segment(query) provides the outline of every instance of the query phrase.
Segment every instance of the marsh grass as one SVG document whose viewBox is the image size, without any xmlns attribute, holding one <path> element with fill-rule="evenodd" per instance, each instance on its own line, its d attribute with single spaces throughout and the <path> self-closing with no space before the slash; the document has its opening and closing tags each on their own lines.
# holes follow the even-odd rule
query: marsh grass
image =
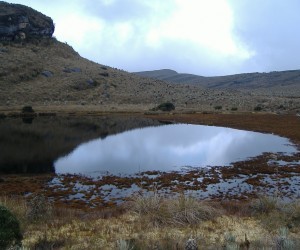
<svg viewBox="0 0 300 250">
<path fill-rule="evenodd" d="M 177 197 L 170 198 L 166 198 L 161 195 L 155 190 L 150 194 L 145 195 L 141 194 L 136 195 L 131 203 L 131 209 L 137 213 L 138 215 L 149 223 L 151 223 L 156 226 L 165 225 L 171 225 L 173 224 L 177 226 L 196 225 L 203 221 L 210 220 L 221 214 L 218 210 L 214 208 L 207 203 L 199 201 L 192 197 L 182 194 Z"/>
<path fill-rule="evenodd" d="M 249 249 L 265 249 L 299 249 L 300 233 L 300 226 L 298 222 L 300 213 L 300 207 L 299 202 L 285 204 L 284 208 L 276 202 L 271 199 L 273 205 L 269 205 L 269 198 L 261 197 L 261 201 L 266 201 L 268 209 L 261 209 L 253 211 L 253 204 L 256 204 L 257 200 L 238 206 L 234 201 L 230 204 L 222 202 L 203 202 L 191 197 L 182 195 L 171 197 L 165 197 L 153 191 L 150 195 L 138 194 L 131 202 L 115 213 L 86 211 L 67 208 L 53 207 L 52 212 L 43 219 L 34 220 L 28 216 L 30 205 L 25 199 L 17 197 L 0 197 L 0 205 L 6 206 L 20 221 L 23 238 L 22 244 L 25 249 L 143 249 L 184 249 L 189 239 L 193 239 L 200 249 Z M 244 211 L 238 213 L 239 208 Z"/>
</svg>

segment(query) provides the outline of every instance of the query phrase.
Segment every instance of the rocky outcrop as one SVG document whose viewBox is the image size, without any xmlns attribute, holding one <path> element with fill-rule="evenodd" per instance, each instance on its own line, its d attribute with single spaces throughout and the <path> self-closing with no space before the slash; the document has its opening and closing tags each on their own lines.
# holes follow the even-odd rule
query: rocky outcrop
<svg viewBox="0 0 300 250">
<path fill-rule="evenodd" d="M 7 41 L 16 40 L 22 40 L 27 39 L 31 37 L 51 37 L 54 32 L 54 24 L 52 19 L 37 11 L 29 7 L 23 5 L 17 4 L 11 4 L 1 1 L 0 2 L 0 40 L 9 40 Z"/>
</svg>

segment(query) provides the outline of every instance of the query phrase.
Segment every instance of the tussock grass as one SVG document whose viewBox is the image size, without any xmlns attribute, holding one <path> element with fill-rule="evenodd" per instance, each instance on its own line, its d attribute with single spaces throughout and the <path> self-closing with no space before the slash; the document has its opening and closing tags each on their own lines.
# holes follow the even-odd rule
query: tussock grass
<svg viewBox="0 0 300 250">
<path fill-rule="evenodd" d="M 131 203 L 131 209 L 137 213 L 138 215 L 149 223 L 151 223 L 156 226 L 163 225 L 171 225 L 173 224 L 177 226 L 196 225 L 203 221 L 210 220 L 221 214 L 221 212 L 204 202 L 197 201 L 196 199 L 192 197 L 186 196 L 182 194 L 178 197 L 174 198 L 166 198 L 158 194 L 156 190 L 151 194 L 146 195 L 140 194 L 136 195 Z"/>
<path fill-rule="evenodd" d="M 251 201 L 233 209 L 227 204 L 225 205 L 219 202 L 203 202 L 191 197 L 182 195 L 170 198 L 161 196 L 156 191 L 149 195 L 138 194 L 122 212 L 107 216 L 100 212 L 88 212 L 65 208 L 54 207 L 51 213 L 43 220 L 35 220 L 27 216 L 31 206 L 24 199 L 16 197 L 0 197 L 0 205 L 5 206 L 19 219 L 23 235 L 22 245 L 26 249 L 147 249 L 184 249 L 188 242 L 198 245 L 198 249 L 247 249 L 247 245 L 251 249 L 299 249 L 300 235 L 300 223 L 298 223 L 300 212 L 300 202 L 286 203 L 282 210 L 279 205 L 266 206 L 271 209 L 261 209 L 254 213 L 253 206 L 257 201 Z M 260 197 L 262 201 L 268 200 L 272 198 Z M 243 209 L 242 213 L 234 212 L 239 209 Z"/>
</svg>

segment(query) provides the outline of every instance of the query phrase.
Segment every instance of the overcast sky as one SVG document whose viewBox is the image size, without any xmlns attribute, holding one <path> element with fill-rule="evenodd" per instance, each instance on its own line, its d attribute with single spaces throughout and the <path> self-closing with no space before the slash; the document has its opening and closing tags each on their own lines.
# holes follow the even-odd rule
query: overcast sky
<svg viewBox="0 0 300 250">
<path fill-rule="evenodd" d="M 294 0 L 131 0 L 12 0 L 8 2 L 27 5 L 53 18 L 56 26 L 54 34 L 58 40 L 69 43 L 82 56 L 99 63 L 129 71 L 140 71 L 167 68 L 173 69 L 181 73 L 190 73 L 207 76 L 232 74 L 248 72 L 265 72 L 281 70 L 299 69 L 300 61 L 300 0 Z"/>
</svg>

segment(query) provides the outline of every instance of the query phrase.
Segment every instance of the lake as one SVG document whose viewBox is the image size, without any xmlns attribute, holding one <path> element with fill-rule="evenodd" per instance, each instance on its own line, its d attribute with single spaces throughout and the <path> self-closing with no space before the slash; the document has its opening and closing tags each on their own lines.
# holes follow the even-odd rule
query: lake
<svg viewBox="0 0 300 250">
<path fill-rule="evenodd" d="M 211 166 L 223 166 L 228 165 L 232 162 L 244 160 L 260 155 L 264 152 L 275 152 L 293 153 L 297 152 L 296 147 L 292 145 L 288 139 L 274 135 L 219 127 L 183 124 L 176 124 L 166 125 L 154 120 L 139 117 L 117 116 L 103 116 L 99 117 L 38 117 L 30 123 L 22 121 L 20 118 L 0 120 L 0 171 L 7 173 L 44 173 L 48 172 L 95 175 L 110 174 L 133 174 L 141 172 L 157 170 L 162 171 L 176 171 L 188 168 L 195 168 Z"/>
<path fill-rule="evenodd" d="M 260 155 L 265 152 L 278 152 L 293 153 L 297 152 L 296 148 L 285 138 L 270 134 L 265 134 L 220 127 L 198 125 L 180 124 L 173 124 L 160 126 L 135 129 L 104 138 L 100 138 L 86 142 L 76 147 L 71 153 L 56 160 L 54 164 L 56 173 L 65 173 L 94 175 L 109 174 L 118 175 L 135 174 L 140 172 L 153 171 L 180 171 L 184 169 L 188 169 L 211 166 L 224 166 L 228 165 L 232 162 L 243 160 Z"/>
</svg>

